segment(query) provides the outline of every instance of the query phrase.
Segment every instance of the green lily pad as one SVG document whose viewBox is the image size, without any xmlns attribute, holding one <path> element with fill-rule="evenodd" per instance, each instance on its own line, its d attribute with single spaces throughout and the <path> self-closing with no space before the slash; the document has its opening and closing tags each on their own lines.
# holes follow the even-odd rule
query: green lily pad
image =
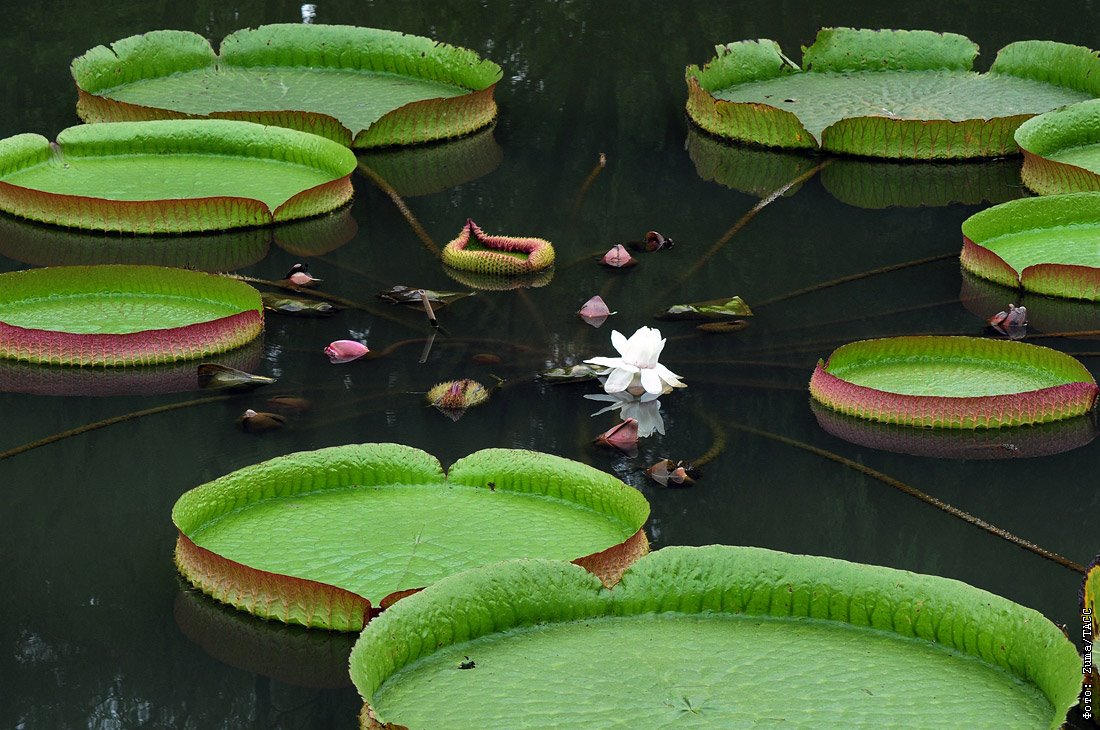
<svg viewBox="0 0 1100 730">
<path fill-rule="evenodd" d="M 1100 99 L 1095 99 L 1043 114 L 1027 122 L 1016 131 L 1015 140 L 1025 155 L 1021 176 L 1028 188 L 1042 195 L 1089 191 L 1100 191 Z"/>
<path fill-rule="evenodd" d="M 963 269 L 1000 284 L 1051 296 L 1100 301 L 1100 191 L 1024 199 L 1007 203 L 979 212 L 962 223 L 964 244 L 960 259 Z"/>
<path fill-rule="evenodd" d="M 118 40 L 109 47 L 97 46 L 72 62 L 72 74 L 78 89 L 77 113 L 87 122 L 197 117 L 232 118 L 294 128 L 360 148 L 419 143 L 462 135 L 489 125 L 497 113 L 492 91 L 502 75 L 500 67 L 470 51 L 420 37 L 386 30 L 337 25 L 277 24 L 237 31 L 224 39 L 217 54 L 203 36 L 185 31 L 161 30 Z"/>
<path fill-rule="evenodd" d="M 984 203 L 998 203 L 1019 198 L 1026 193 L 1020 187 L 1019 163 L 1015 160 L 951 161 L 946 162 L 894 161 L 847 158 L 835 158 L 816 175 L 824 188 L 839 201 L 859 208 L 878 209 L 890 207 L 938 207 L 958 203 L 973 205 Z M 764 197 L 820 164 L 821 159 L 807 153 L 752 147 L 724 142 L 692 128 L 688 133 L 687 150 L 701 178 L 758 197 Z M 802 187 L 800 183 L 785 191 L 784 196 L 792 195 Z"/>
<path fill-rule="evenodd" d="M 180 233 L 262 225 L 316 215 L 339 207 L 352 197 L 350 178 L 356 162 L 349 150 L 318 136 L 276 127 L 224 120 L 170 120 L 76 126 L 59 133 L 56 146 L 38 134 L 22 134 L 0 141 L 0 210 L 25 218 L 61 226 L 132 233 Z"/>
<path fill-rule="evenodd" d="M 0 358 L 57 365 L 88 366 L 148 365 L 200 358 L 235 348 L 259 336 L 264 325 L 259 292 L 243 282 L 200 272 L 149 266 L 104 265 L 45 268 L 0 274 Z"/>
<path fill-rule="evenodd" d="M 668 547 L 637 561 L 611 591 L 576 567 L 548 561 L 511 561 L 450 577 L 393 608 L 366 629 L 351 652 L 351 676 L 366 703 L 360 719 L 363 728 L 379 728 L 386 722 L 410 728 L 662 727 L 727 728 L 754 727 L 1058 728 L 1080 687 L 1080 663 L 1074 647 L 1053 624 L 1033 610 L 957 581 L 880 567 L 745 547 L 711 546 L 699 548 Z"/>
<path fill-rule="evenodd" d="M 738 295 L 728 298 L 722 298 L 700 302 L 673 305 L 656 316 L 660 318 L 674 320 L 724 320 L 741 317 L 752 316 L 752 310 Z"/>
<path fill-rule="evenodd" d="M 1051 349 L 1018 342 L 965 337 L 911 336 L 853 342 L 836 349 L 827 361 L 819 361 L 810 383 L 811 396 L 823 405 L 846 414 L 870 420 L 913 426 L 944 428 L 997 428 L 1047 422 L 1083 415 L 1091 409 L 1099 392 L 1094 378 L 1080 362 L 1065 354 Z"/>
<path fill-rule="evenodd" d="M 175 561 L 183 575 L 206 594 L 257 615 L 290 623 L 342 630 L 359 630 L 377 609 L 454 572 L 512 557 L 550 557 L 578 562 L 610 582 L 649 546 L 641 529 L 650 509 L 641 494 L 611 476 L 581 464 L 545 454 L 507 449 L 486 449 L 456 462 L 445 476 L 437 459 L 419 450 L 393 444 L 361 444 L 296 453 L 240 470 L 183 494 L 172 511 L 179 534 Z"/>
<path fill-rule="evenodd" d="M 1022 41 L 1002 48 L 987 75 L 970 71 L 979 48 L 962 35 L 929 32 L 827 28 L 820 31 L 813 45 L 803 49 L 803 70 L 785 56 L 774 41 L 763 39 L 716 46 L 717 56 L 704 67 L 690 66 L 686 72 L 689 117 L 704 130 L 723 137 L 769 146 L 812 149 L 867 156 L 912 159 L 991 157 L 1017 152 L 1011 133 L 1027 118 L 1067 104 L 1100 96 L 1100 59 L 1095 52 L 1082 47 L 1044 41 Z"/>
</svg>

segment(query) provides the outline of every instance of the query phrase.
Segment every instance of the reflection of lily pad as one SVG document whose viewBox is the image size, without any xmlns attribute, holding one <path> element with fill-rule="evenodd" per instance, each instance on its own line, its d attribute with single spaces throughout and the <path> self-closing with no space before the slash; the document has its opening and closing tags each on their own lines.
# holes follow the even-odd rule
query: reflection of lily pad
<svg viewBox="0 0 1100 730">
<path fill-rule="evenodd" d="M 995 428 L 1047 422 L 1086 414 L 1093 406 L 1098 390 L 1095 379 L 1079 361 L 1056 350 L 1018 342 L 965 337 L 909 336 L 853 342 L 835 350 L 827 362 L 819 361 L 810 383 L 810 394 L 825 406 L 859 418 L 903 425 L 944 428 Z"/>
<path fill-rule="evenodd" d="M 1100 307 L 1091 302 L 1042 296 L 1003 286 L 973 275 L 964 270 L 962 274 L 962 286 L 960 292 L 960 300 L 967 309 L 985 322 L 993 315 L 1006 309 L 1008 303 L 1013 303 L 1027 308 L 1028 329 L 1045 333 L 1088 332 L 1100 332 Z"/>
<path fill-rule="evenodd" d="M 1100 191 L 1100 99 L 1083 102 L 1039 116 L 1020 126 L 1014 138 L 1025 155 L 1021 178 L 1029 188 L 1043 195 L 1087 191 Z"/>
<path fill-rule="evenodd" d="M 453 464 L 446 477 L 437 459 L 419 450 L 393 444 L 363 444 L 287 455 L 233 473 L 183 494 L 173 509 L 173 519 L 180 532 L 175 556 L 181 572 L 200 589 L 219 600 L 255 614 L 285 622 L 342 630 L 359 630 L 375 609 L 454 572 L 512 557 L 549 557 L 574 560 L 611 582 L 648 546 L 641 528 L 650 511 L 642 495 L 611 476 L 575 462 L 536 452 L 496 449 L 480 451 Z"/>
<path fill-rule="evenodd" d="M 251 286 L 228 278 L 185 270 L 146 266 L 105 265 L 43 268 L 0 274 L 0 358 L 57 365 L 147 365 L 199 358 L 236 348 L 260 335 L 263 324 L 260 296 Z"/>
<path fill-rule="evenodd" d="M 834 436 L 859 445 L 887 451 L 937 458 L 987 460 L 1038 457 L 1066 452 L 1090 444 L 1097 435 L 1097 426 L 1092 416 L 1086 415 L 1050 423 L 999 429 L 964 430 L 919 428 L 869 421 L 832 410 L 815 402 L 810 404 L 820 427 Z"/>
<path fill-rule="evenodd" d="M 70 367 L 35 364 L 0 359 L 0 392 L 31 393 L 36 395 L 105 397 L 162 394 L 197 390 L 201 388 L 197 362 L 189 361 L 167 364 L 124 368 Z M 264 353 L 261 339 L 257 338 L 243 346 L 209 358 L 204 358 L 204 363 L 214 363 L 242 370 L 253 371 L 260 367 Z"/>
<path fill-rule="evenodd" d="M 212 657 L 228 665 L 296 686 L 322 688 L 342 688 L 351 684 L 346 663 L 353 644 L 353 638 L 343 633 L 311 630 L 262 620 L 228 608 L 207 598 L 197 591 L 184 588 L 177 596 L 174 607 L 174 617 L 182 633 Z"/>
<path fill-rule="evenodd" d="M 970 71 L 979 48 L 964 36 L 923 31 L 864 30 L 829 28 L 820 31 L 814 43 L 803 51 L 804 71 L 786 57 L 771 40 L 744 41 L 716 47 L 717 56 L 701 69 L 694 65 L 687 68 L 688 114 L 699 127 L 723 137 L 770 146 L 812 149 L 869 156 L 914 159 L 993 157 L 1017 151 L 1011 134 L 1025 119 L 1063 105 L 1100 95 L 1100 58 L 1087 48 L 1045 41 L 1014 42 L 1000 51 L 989 73 L 977 74 Z"/>
<path fill-rule="evenodd" d="M 0 141 L 0 210 L 41 222 L 70 227 L 136 233 L 172 233 L 217 230 L 267 224 L 311 216 L 339 207 L 351 197 L 350 173 L 355 169 L 355 155 L 331 141 L 298 131 L 243 122 L 206 120 L 172 120 L 153 122 L 82 125 L 60 132 L 55 146 L 38 134 L 22 134 Z"/>
<path fill-rule="evenodd" d="M 334 25 L 278 24 L 237 31 L 223 40 L 218 55 L 204 37 L 187 31 L 160 30 L 115 41 L 110 48 L 99 45 L 73 61 L 72 72 L 79 91 L 77 110 L 83 120 L 91 122 L 209 116 L 238 119 L 294 128 L 362 148 L 399 144 L 412 144 L 465 134 L 490 124 L 497 113 L 492 91 L 502 74 L 500 67 L 473 52 L 420 37 L 386 30 Z"/>
<path fill-rule="evenodd" d="M 365 630 L 351 653 L 351 676 L 366 703 L 360 726 L 515 728 L 528 727 L 740 728 L 753 726 L 819 728 L 875 727 L 1058 728 L 1080 687 L 1080 661 L 1073 646 L 1055 625 L 1031 609 L 954 580 L 826 558 L 785 554 L 756 547 L 665 548 L 638 561 L 611 591 L 576 567 L 545 561 L 513 561 L 453 576 L 395 607 Z M 466 658 L 475 666 L 460 672 Z"/>
<path fill-rule="evenodd" d="M 554 274 L 554 268 L 518 275 L 510 275 L 488 274 L 461 270 L 445 265 L 443 269 L 447 276 L 459 283 L 472 289 L 484 291 L 507 291 L 523 288 L 540 288 L 546 286 L 552 281 Z"/>
<path fill-rule="evenodd" d="M 359 165 L 368 168 L 383 179 L 401 196 L 408 197 L 437 193 L 484 176 L 494 171 L 504 158 L 503 150 L 494 138 L 492 128 L 458 140 L 406 149 L 395 148 L 368 152 L 359 155 Z"/>
<path fill-rule="evenodd" d="M 1100 192 L 1023 199 L 996 206 L 973 215 L 961 224 L 964 238 L 961 260 L 963 269 L 1006 286 L 1020 286 L 1026 290 L 1053 296 L 1100 301 Z"/>
<path fill-rule="evenodd" d="M 1023 193 L 1020 184 L 1018 162 L 1011 160 L 928 162 L 901 162 L 844 158 L 835 158 L 817 174 L 822 184 L 837 200 L 860 208 L 879 209 L 892 206 L 911 207 L 935 207 L 958 203 L 975 205 L 985 202 L 996 203 L 1019 198 Z M 765 149 L 725 143 L 693 129 L 688 134 L 688 151 L 701 178 L 759 197 L 765 196 L 811 169 L 819 160 L 805 153 Z M 789 195 L 798 190 L 800 183 L 784 193 Z"/>
</svg>

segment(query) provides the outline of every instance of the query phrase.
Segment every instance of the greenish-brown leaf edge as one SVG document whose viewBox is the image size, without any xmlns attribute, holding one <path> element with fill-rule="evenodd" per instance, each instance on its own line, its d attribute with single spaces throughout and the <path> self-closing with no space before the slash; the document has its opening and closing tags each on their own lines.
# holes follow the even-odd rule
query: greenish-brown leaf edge
<svg viewBox="0 0 1100 730">
<path fill-rule="evenodd" d="M 427 485 L 443 489 L 460 485 L 479 491 L 526 494 L 581 506 L 609 524 L 607 534 L 594 541 L 600 545 L 595 553 L 570 556 L 610 583 L 649 546 L 641 529 L 649 514 L 649 504 L 641 494 L 614 477 L 589 466 L 548 454 L 514 449 L 485 449 L 457 461 L 445 476 L 438 459 L 420 450 L 396 444 L 358 444 L 294 453 L 241 469 L 184 493 L 173 508 L 173 520 L 181 535 L 176 564 L 197 587 L 223 601 L 266 617 L 296 623 L 349 630 L 362 628 L 362 600 L 382 609 L 405 593 L 422 588 L 415 571 L 396 582 L 397 576 L 371 577 L 370 582 L 396 585 L 388 595 L 360 595 L 308 575 L 300 556 L 290 556 L 293 568 L 286 568 L 273 556 L 262 569 L 236 560 L 192 543 L 191 538 L 231 514 L 262 502 L 335 491 L 370 490 L 374 487 Z M 238 538 L 265 550 L 268 542 L 263 534 L 247 534 Z M 380 524 L 364 528 L 384 532 L 387 526 Z M 312 547 L 323 554 L 326 548 L 319 544 Z M 438 567 L 428 569 L 435 579 Z M 519 547 L 512 555 L 526 554 Z M 434 491 L 422 495 L 431 500 Z M 605 543 L 612 534 L 619 536 Z"/>
<path fill-rule="evenodd" d="M 1022 178 L 1026 186 L 1041 195 L 1050 195 L 1082 191 L 1100 191 L 1100 98 L 1068 106 L 1034 117 L 1020 126 L 1015 133 L 1015 140 L 1025 155 Z"/>
<path fill-rule="evenodd" d="M 367 627 L 353 649 L 350 661 L 352 680 L 368 704 L 382 685 L 396 672 L 449 646 L 522 627 L 605 617 L 651 614 L 719 614 L 821 620 L 917 639 L 957 651 L 1001 669 L 1038 688 L 1054 706 L 1048 727 L 1057 729 L 1080 689 L 1081 663 L 1075 649 L 1058 628 L 1035 611 L 979 589 L 951 579 L 821 557 L 796 555 L 749 547 L 709 546 L 700 548 L 667 547 L 635 562 L 613 589 L 604 589 L 596 578 L 566 563 L 533 560 L 511 561 L 454 575 L 396 606 Z M 538 688 L 541 667 L 532 667 L 531 690 Z M 778 657 L 784 663 L 797 662 L 798 647 L 791 647 L 791 655 Z M 522 698 L 516 698 L 517 713 L 523 713 Z M 815 708 L 799 707 L 800 718 Z M 398 717 L 378 719 L 401 724 Z M 911 688 L 919 700 L 920 687 Z"/>
<path fill-rule="evenodd" d="M 492 89 L 502 76 L 502 69 L 494 62 L 480 58 L 475 52 L 426 38 L 383 29 L 324 24 L 274 24 L 236 31 L 222 41 L 219 55 L 202 35 L 184 31 L 160 30 L 125 38 L 106 46 L 94 47 L 71 63 L 71 72 L 81 96 L 77 111 L 86 122 L 188 115 L 182 112 L 110 100 L 110 90 L 134 82 L 221 66 L 242 68 L 275 67 L 318 68 L 398 74 L 457 86 L 470 92 L 488 92 L 488 104 L 477 114 L 476 127 L 437 132 L 437 136 L 415 140 L 419 142 L 467 133 L 490 123 L 496 112 L 491 100 Z M 340 143 L 362 147 L 404 143 L 399 138 L 376 140 L 360 139 L 367 130 L 348 127 L 347 121 L 307 109 L 276 109 L 267 112 L 239 111 L 245 117 L 322 134 Z M 455 108 L 461 117 L 470 110 Z M 236 110 L 226 109 L 218 114 L 234 114 Z M 392 112 L 377 122 L 385 123 Z"/>
<path fill-rule="evenodd" d="M 953 121 L 942 119 L 896 119 L 889 115 L 848 117 L 827 126 L 816 139 L 795 113 L 764 102 L 733 102 L 716 99 L 714 93 L 732 86 L 814 72 L 925 71 L 970 72 L 978 47 L 960 34 L 919 31 L 824 28 L 811 46 L 803 48 L 804 70 L 788 58 L 774 41 L 763 39 L 716 45 L 716 57 L 702 67 L 687 67 L 688 115 L 701 129 L 726 138 L 770 146 L 794 148 L 818 148 L 848 154 L 909 159 L 935 159 L 997 156 L 1019 151 L 1011 136 L 1016 127 L 1032 114 Z M 1095 50 L 1049 41 L 1022 41 L 1005 46 L 999 53 L 989 73 L 1028 79 L 1059 87 L 1081 95 L 1100 96 L 1100 60 Z"/>
<path fill-rule="evenodd" d="M 82 125 L 67 128 L 58 135 L 56 145 L 39 134 L 23 133 L 0 141 L 0 210 L 43 223 L 78 228 L 143 234 L 196 232 L 255 226 L 313 216 L 338 208 L 352 196 L 350 177 L 356 166 L 355 156 L 345 147 L 318 136 L 291 129 L 230 120 L 194 120 L 185 119 Z M 112 196 L 114 176 L 122 174 L 129 156 L 145 156 L 184 161 L 194 157 L 257 159 L 285 163 L 295 171 L 309 168 L 308 187 L 285 185 L 285 195 L 266 202 L 259 198 L 266 190 L 261 181 L 250 181 L 253 195 L 195 194 L 195 186 L 184 183 L 175 190 L 173 176 L 147 181 L 163 198 L 131 199 Z M 9 182 L 41 167 L 47 177 L 63 174 L 62 162 L 86 159 L 109 160 L 122 168 L 111 172 L 96 171 L 103 180 L 103 196 L 89 195 L 87 188 L 64 193 L 52 182 L 43 188 Z"/>
</svg>

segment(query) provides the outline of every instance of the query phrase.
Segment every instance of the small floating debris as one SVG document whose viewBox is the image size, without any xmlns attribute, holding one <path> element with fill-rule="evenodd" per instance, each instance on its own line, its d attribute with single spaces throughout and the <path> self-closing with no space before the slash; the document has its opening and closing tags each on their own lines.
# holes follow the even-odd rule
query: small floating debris
<svg viewBox="0 0 1100 730">
<path fill-rule="evenodd" d="M 493 365 L 500 364 L 504 361 L 499 355 L 492 353 L 477 353 L 471 356 L 471 362 L 481 365 Z"/>
<path fill-rule="evenodd" d="M 616 313 L 610 311 L 603 299 L 598 294 L 585 302 L 577 313 L 586 323 L 596 328 L 601 327 L 611 315 Z"/>
<path fill-rule="evenodd" d="M 238 424 L 243 431 L 250 433 L 259 433 L 281 429 L 285 424 L 286 420 L 284 416 L 278 414 L 266 412 L 258 412 L 252 409 L 247 409 L 238 419 Z"/>
<path fill-rule="evenodd" d="M 278 382 L 275 378 L 253 374 L 224 365 L 212 363 L 202 363 L 197 368 L 197 379 L 199 388 L 213 390 L 246 391 Z"/>
<path fill-rule="evenodd" d="M 664 236 L 660 233 L 656 231 L 647 231 L 644 241 L 632 241 L 628 244 L 632 250 L 644 253 L 650 253 L 671 248 L 674 244 L 673 239 Z"/>
<path fill-rule="evenodd" d="M 310 409 L 313 405 L 308 399 L 296 396 L 284 395 L 271 397 L 267 401 L 267 405 L 272 408 L 289 412 L 300 413 Z"/>
<path fill-rule="evenodd" d="M 439 291 L 397 285 L 391 288 L 378 293 L 378 298 L 394 304 L 404 304 L 416 307 L 422 307 L 424 296 L 436 307 L 442 307 L 464 298 L 474 296 L 474 292 Z"/>
<path fill-rule="evenodd" d="M 748 321 L 744 320 L 735 320 L 727 322 L 709 322 L 697 325 L 695 329 L 702 332 L 716 334 L 720 334 L 738 332 L 746 329 L 749 325 Z"/>
<path fill-rule="evenodd" d="M 598 378 L 599 372 L 597 369 L 585 364 L 577 364 L 579 365 L 566 366 L 549 369 L 539 374 L 539 378 L 555 382 L 578 382 Z"/>
<path fill-rule="evenodd" d="M 999 312 L 988 320 L 988 324 L 997 332 L 1013 340 L 1020 340 L 1026 336 L 1027 320 L 1027 308 L 1023 306 L 1018 307 L 1010 302 L 1007 309 Z"/>
<path fill-rule="evenodd" d="M 694 467 L 682 461 L 673 461 L 669 459 L 661 459 L 646 470 L 646 475 L 662 487 L 685 487 L 693 485 L 699 476 Z"/>
<path fill-rule="evenodd" d="M 362 343 L 351 340 L 336 340 L 325 347 L 324 354 L 330 358 L 330 362 L 334 364 L 339 364 L 354 361 L 364 356 L 369 352 L 369 348 Z"/>
<path fill-rule="evenodd" d="M 288 315 L 310 317 L 326 317 L 334 315 L 343 309 L 331 303 L 304 298 L 269 292 L 263 292 L 261 296 L 263 304 L 265 310 Z"/>
<path fill-rule="evenodd" d="M 311 275 L 308 270 L 308 264 L 300 263 L 295 263 L 290 269 L 284 277 L 284 281 L 288 284 L 297 287 L 307 288 L 318 285 L 322 280 Z"/>
<path fill-rule="evenodd" d="M 673 305 L 666 310 L 656 315 L 658 318 L 676 320 L 720 320 L 751 316 L 753 312 L 740 296 L 727 297 L 699 302 Z"/>
<path fill-rule="evenodd" d="M 632 257 L 625 247 L 621 244 L 617 244 L 606 253 L 600 260 L 600 264 L 612 268 L 625 268 L 634 266 L 638 263 L 636 259 Z"/>
</svg>

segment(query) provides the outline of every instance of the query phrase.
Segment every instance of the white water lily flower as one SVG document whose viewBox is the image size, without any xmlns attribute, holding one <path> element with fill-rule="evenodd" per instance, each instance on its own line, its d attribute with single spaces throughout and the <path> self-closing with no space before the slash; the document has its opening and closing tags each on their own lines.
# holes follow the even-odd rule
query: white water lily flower
<svg viewBox="0 0 1100 730">
<path fill-rule="evenodd" d="M 657 362 L 665 344 L 658 329 L 642 326 L 628 340 L 618 331 L 612 331 L 611 341 L 621 357 L 597 357 L 585 360 L 585 363 L 607 368 L 601 375 L 607 376 L 604 386 L 605 393 L 612 394 L 625 391 L 635 395 L 647 394 L 651 396 L 658 396 L 672 388 L 687 387 L 677 375 Z"/>
<path fill-rule="evenodd" d="M 645 438 L 650 436 L 654 433 L 665 435 L 663 419 L 660 412 L 660 401 L 649 394 L 639 397 L 623 392 L 614 394 L 587 394 L 582 397 L 588 399 L 611 404 L 591 414 L 593 417 L 615 410 L 619 410 L 619 416 L 624 421 L 628 418 L 634 418 L 638 423 L 638 438 Z"/>
</svg>

